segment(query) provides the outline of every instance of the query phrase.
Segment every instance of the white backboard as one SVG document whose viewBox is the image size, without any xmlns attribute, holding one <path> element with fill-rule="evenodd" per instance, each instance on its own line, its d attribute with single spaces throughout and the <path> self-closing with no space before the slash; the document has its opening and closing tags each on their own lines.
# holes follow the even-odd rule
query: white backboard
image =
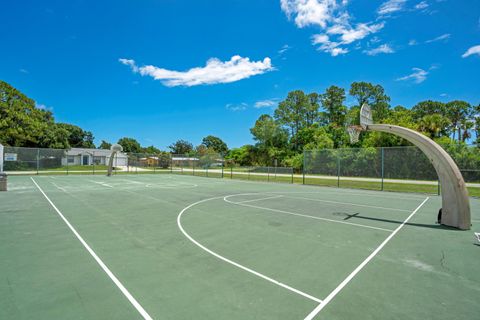
<svg viewBox="0 0 480 320">
<path fill-rule="evenodd" d="M 364 103 L 361 108 L 360 111 L 360 125 L 365 129 L 366 129 L 368 125 L 373 124 L 373 120 L 372 113 L 370 106 L 368 104 Z"/>
</svg>

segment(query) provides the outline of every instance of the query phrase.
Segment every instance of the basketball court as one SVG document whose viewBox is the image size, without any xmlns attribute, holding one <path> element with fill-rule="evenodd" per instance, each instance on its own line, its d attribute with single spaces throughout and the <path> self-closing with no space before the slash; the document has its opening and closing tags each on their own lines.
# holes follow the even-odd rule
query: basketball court
<svg viewBox="0 0 480 320">
<path fill-rule="evenodd" d="M 0 241 L 2 285 L 0 291 L 0 319 L 82 319 L 87 318 L 120 319 L 384 319 L 475 319 L 479 313 L 480 274 L 477 270 L 480 252 L 472 233 L 436 224 L 436 213 L 441 205 L 441 198 L 436 196 L 266 183 L 165 174 L 143 175 L 9 177 L 9 191 L 0 193 Z M 480 201 L 471 198 L 472 229 L 477 230 L 480 223 Z"/>
</svg>

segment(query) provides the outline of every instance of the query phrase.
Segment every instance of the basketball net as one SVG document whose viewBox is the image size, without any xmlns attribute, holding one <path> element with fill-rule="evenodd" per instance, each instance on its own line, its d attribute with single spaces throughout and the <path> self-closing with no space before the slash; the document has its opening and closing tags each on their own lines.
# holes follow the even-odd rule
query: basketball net
<svg viewBox="0 0 480 320">
<path fill-rule="evenodd" d="M 356 125 L 352 125 L 347 127 L 347 131 L 349 135 L 351 144 L 354 144 L 359 142 L 359 138 L 361 131 L 363 131 L 364 130 L 362 126 Z"/>
</svg>

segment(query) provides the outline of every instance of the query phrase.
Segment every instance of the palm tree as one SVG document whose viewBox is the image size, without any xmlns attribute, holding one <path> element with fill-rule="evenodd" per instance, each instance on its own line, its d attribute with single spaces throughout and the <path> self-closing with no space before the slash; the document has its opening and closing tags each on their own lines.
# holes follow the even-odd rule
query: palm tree
<svg viewBox="0 0 480 320">
<path fill-rule="evenodd" d="M 449 118 L 451 122 L 451 128 L 453 132 L 453 139 L 455 139 L 455 134 L 458 129 L 458 141 L 462 141 L 462 136 L 461 132 L 462 130 L 461 123 L 467 120 L 470 113 L 472 113 L 472 109 L 471 105 L 467 102 L 459 100 L 455 100 L 447 103 L 446 106 L 446 111 Z"/>
<path fill-rule="evenodd" d="M 431 139 L 441 137 L 441 136 L 446 134 L 447 129 L 451 124 L 449 119 L 439 114 L 430 114 L 432 115 L 427 115 L 420 119 L 419 126 L 419 130 L 426 133 Z"/>
</svg>

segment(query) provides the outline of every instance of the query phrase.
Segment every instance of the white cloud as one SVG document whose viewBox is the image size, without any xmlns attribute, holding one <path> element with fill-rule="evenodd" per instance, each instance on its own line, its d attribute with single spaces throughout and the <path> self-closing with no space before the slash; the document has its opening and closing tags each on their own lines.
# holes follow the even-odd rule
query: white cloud
<svg viewBox="0 0 480 320">
<path fill-rule="evenodd" d="M 396 52 L 387 44 L 383 44 L 376 48 L 371 49 L 369 50 L 365 50 L 364 53 L 371 56 L 375 56 L 379 54 L 388 54 Z"/>
<path fill-rule="evenodd" d="M 248 105 L 249 104 L 243 103 L 239 103 L 241 104 L 228 104 L 224 107 L 228 110 L 236 112 L 239 111 L 243 111 L 247 109 Z"/>
<path fill-rule="evenodd" d="M 426 1 L 422 1 L 420 2 L 419 3 L 415 5 L 415 9 L 420 10 L 424 9 L 430 6 L 429 5 Z"/>
<path fill-rule="evenodd" d="M 280 50 L 278 50 L 278 52 L 280 55 L 291 49 L 292 47 L 287 44 L 286 44 L 282 46 Z"/>
<path fill-rule="evenodd" d="M 480 45 L 476 45 L 468 49 L 462 56 L 462 58 L 465 58 L 472 55 L 476 54 L 480 56 Z"/>
<path fill-rule="evenodd" d="M 294 20 L 296 25 L 301 28 L 311 25 L 316 25 L 322 28 L 326 28 L 328 22 L 330 22 L 333 18 L 334 13 L 342 4 L 337 4 L 337 0 L 281 0 L 281 9 L 285 12 L 289 19 L 295 16 Z"/>
<path fill-rule="evenodd" d="M 262 61 L 252 61 L 248 58 L 244 58 L 238 55 L 234 55 L 230 60 L 223 62 L 216 58 L 209 59 L 204 67 L 198 67 L 192 68 L 186 71 L 178 71 L 170 70 L 149 65 L 138 67 L 133 59 L 119 59 L 119 62 L 130 67 L 134 73 L 139 73 L 143 76 L 151 76 L 156 80 L 160 80 L 164 85 L 169 87 L 178 86 L 191 86 L 235 82 L 252 76 L 262 74 L 266 72 L 274 70 L 271 64 L 271 60 L 267 57 Z"/>
<path fill-rule="evenodd" d="M 327 30 L 328 34 L 340 35 L 341 43 L 344 44 L 349 44 L 355 41 L 361 40 L 370 34 L 376 33 L 384 27 L 384 23 L 373 24 L 369 25 L 365 23 L 359 23 L 353 28 L 349 25 L 340 25 L 338 24 L 331 27 Z"/>
<path fill-rule="evenodd" d="M 22 68 L 18 70 L 20 71 L 18 72 L 24 73 L 22 74 L 27 74 L 30 72 L 27 70 Z"/>
<path fill-rule="evenodd" d="M 388 15 L 395 12 L 403 10 L 406 0 L 389 0 L 385 2 L 378 8 L 377 13 L 381 16 Z"/>
<path fill-rule="evenodd" d="M 426 43 L 430 43 L 444 40 L 448 40 L 451 36 L 451 34 L 446 33 L 448 34 L 443 34 L 435 38 L 425 41 Z"/>
<path fill-rule="evenodd" d="M 267 100 L 257 101 L 254 106 L 256 108 L 260 108 L 271 107 L 275 106 L 278 102 L 278 99 L 269 99 Z"/>
<path fill-rule="evenodd" d="M 372 34 L 376 33 L 384 27 L 384 22 L 374 23 L 363 23 L 351 24 L 351 15 L 345 10 L 349 0 L 280 0 L 281 7 L 289 19 L 293 18 L 297 27 L 302 28 L 309 26 L 319 26 L 322 32 L 312 36 L 312 44 L 319 45 L 318 49 L 335 56 L 349 52 L 344 46 L 363 39 Z"/>
<path fill-rule="evenodd" d="M 414 39 L 413 39 L 409 41 L 408 44 L 410 46 L 414 46 L 418 44 L 418 42 Z"/>
<path fill-rule="evenodd" d="M 412 68 L 412 73 L 408 75 L 403 77 L 397 78 L 397 81 L 403 81 L 412 80 L 416 83 L 418 84 L 424 82 L 426 79 L 429 72 L 424 70 L 420 68 Z"/>
</svg>

